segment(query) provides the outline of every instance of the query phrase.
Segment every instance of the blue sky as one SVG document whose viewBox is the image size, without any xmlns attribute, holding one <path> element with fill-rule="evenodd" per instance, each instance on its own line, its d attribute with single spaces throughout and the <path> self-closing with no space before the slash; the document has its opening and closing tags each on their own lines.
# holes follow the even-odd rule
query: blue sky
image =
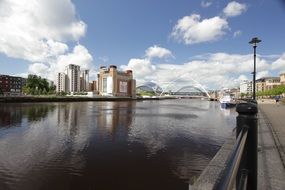
<svg viewBox="0 0 285 190">
<path fill-rule="evenodd" d="M 171 86 L 169 82 L 184 84 L 195 81 L 208 89 L 237 86 L 241 80 L 250 79 L 253 66 L 252 53 L 253 49 L 248 43 L 252 37 L 258 36 L 262 41 L 258 46 L 257 77 L 270 76 L 276 76 L 285 71 L 285 37 L 285 2 L 280 0 L 272 1 L 259 0 L 245 1 L 224 1 L 207 0 L 203 1 L 191 0 L 124 0 L 120 1 L 112 0 L 60 0 L 24 0 L 20 2 L 13 0 L 1 0 L 0 5 L 0 67 L 0 73 L 5 74 L 25 76 L 30 73 L 37 74 L 53 80 L 56 72 L 63 71 L 65 65 L 72 63 L 80 65 L 82 69 L 90 69 L 94 80 L 100 65 L 116 64 L 121 69 L 133 69 L 138 83 L 152 81 L 164 86 Z"/>
</svg>

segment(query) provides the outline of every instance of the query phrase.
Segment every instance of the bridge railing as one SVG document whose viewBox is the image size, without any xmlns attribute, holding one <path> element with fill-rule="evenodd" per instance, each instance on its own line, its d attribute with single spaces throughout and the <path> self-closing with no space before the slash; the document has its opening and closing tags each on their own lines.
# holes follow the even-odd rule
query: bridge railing
<svg viewBox="0 0 285 190">
<path fill-rule="evenodd" d="M 238 103 L 236 110 L 239 114 L 237 117 L 236 140 L 234 147 L 228 159 L 226 167 L 220 179 L 214 187 L 214 189 L 221 190 L 231 189 L 235 188 L 238 189 L 257 190 L 257 114 L 258 110 L 256 101 L 246 101 L 248 102 Z"/>
</svg>

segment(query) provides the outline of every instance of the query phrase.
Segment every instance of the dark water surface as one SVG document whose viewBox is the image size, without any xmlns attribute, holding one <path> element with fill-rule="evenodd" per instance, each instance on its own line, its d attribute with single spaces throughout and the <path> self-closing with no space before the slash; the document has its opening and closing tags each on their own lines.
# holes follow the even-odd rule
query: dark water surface
<svg viewBox="0 0 285 190">
<path fill-rule="evenodd" d="M 32 103 L 0 104 L 0 189 L 21 189 L 25 190 L 44 189 L 64 189 L 133 190 L 140 189 L 151 190 L 168 189 L 179 190 L 188 189 L 188 185 L 198 176 L 218 150 L 222 144 L 232 132 L 235 125 L 235 118 L 236 114 L 234 110 L 221 110 L 218 103 L 198 100 L 181 100 L 110 102 L 45 103 Z"/>
</svg>

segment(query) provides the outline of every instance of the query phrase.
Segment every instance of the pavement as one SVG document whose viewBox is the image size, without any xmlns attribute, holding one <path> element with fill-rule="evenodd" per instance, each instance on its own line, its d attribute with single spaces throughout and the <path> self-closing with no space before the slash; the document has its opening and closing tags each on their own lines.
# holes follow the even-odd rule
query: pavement
<svg viewBox="0 0 285 190">
<path fill-rule="evenodd" d="M 259 100 L 258 103 L 259 112 L 258 115 L 258 122 L 259 126 L 258 133 L 258 189 L 263 190 L 285 190 L 285 104 L 281 102 L 280 104 L 276 104 L 274 100 Z"/>
</svg>

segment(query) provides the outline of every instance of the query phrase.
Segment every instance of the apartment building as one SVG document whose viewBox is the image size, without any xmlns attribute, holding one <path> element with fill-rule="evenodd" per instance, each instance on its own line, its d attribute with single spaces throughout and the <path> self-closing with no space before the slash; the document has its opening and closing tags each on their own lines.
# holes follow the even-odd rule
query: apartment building
<svg viewBox="0 0 285 190">
<path fill-rule="evenodd" d="M 25 79 L 24 79 L 21 77 L 12 76 L 6 75 L 0 75 L 0 95 L 9 96 L 17 96 L 22 94 L 22 89 L 25 84 Z"/>
<path fill-rule="evenodd" d="M 56 91 L 59 92 L 66 92 L 66 74 L 64 73 L 59 73 L 57 74 L 57 78 L 56 82 L 57 80 Z"/>
<path fill-rule="evenodd" d="M 80 87 L 81 91 L 88 91 L 90 90 L 89 83 L 89 70 L 84 70 L 82 71 L 81 72 L 80 83 Z"/>
<path fill-rule="evenodd" d="M 80 90 L 80 66 L 72 64 L 70 64 L 65 68 L 66 80 L 66 91 L 69 92 L 79 92 Z"/>
<path fill-rule="evenodd" d="M 262 91 L 270 90 L 281 84 L 280 81 L 280 77 L 263 77 L 265 78 L 261 78 L 257 80 L 256 81 L 256 90 L 257 92 Z"/>
<path fill-rule="evenodd" d="M 240 93 L 247 94 L 251 94 L 253 90 L 253 88 L 252 81 L 249 81 L 247 80 L 240 83 Z"/>
</svg>

